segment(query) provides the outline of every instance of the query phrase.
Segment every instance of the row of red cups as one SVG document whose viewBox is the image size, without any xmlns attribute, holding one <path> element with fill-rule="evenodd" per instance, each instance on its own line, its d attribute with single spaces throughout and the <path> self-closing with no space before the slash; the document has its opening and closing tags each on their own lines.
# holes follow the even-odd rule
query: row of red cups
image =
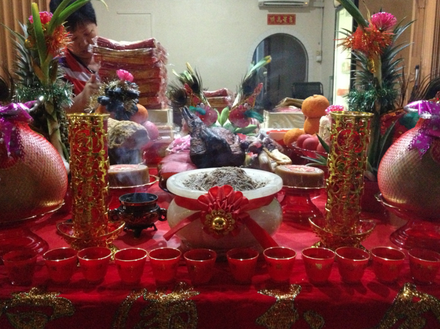
<svg viewBox="0 0 440 329">
<path fill-rule="evenodd" d="M 313 284 L 325 284 L 328 280 L 335 259 L 341 278 L 345 283 L 359 283 L 370 260 L 378 280 L 384 283 L 392 283 L 396 281 L 407 258 L 404 252 L 396 248 L 386 246 L 372 248 L 370 252 L 362 248 L 350 247 L 341 247 L 334 251 L 321 247 L 304 248 L 301 253 L 309 281 Z M 112 253 L 109 248 L 99 247 L 91 247 L 77 251 L 71 248 L 60 248 L 47 251 L 43 256 L 51 280 L 62 285 L 68 282 L 75 271 L 79 262 L 82 273 L 87 281 L 95 284 L 101 282 L 105 277 Z M 175 248 L 164 247 L 154 249 L 149 252 L 141 248 L 128 248 L 117 251 L 113 256 L 122 282 L 128 284 L 137 284 L 141 279 L 147 257 L 149 258 L 157 286 L 174 282 L 182 252 Z M 411 274 L 415 282 L 429 284 L 434 282 L 440 267 L 440 253 L 428 249 L 414 248 L 408 252 Z M 191 281 L 195 285 L 203 284 L 211 281 L 218 253 L 209 249 L 192 249 L 183 254 Z M 16 250 L 3 255 L 3 261 L 6 266 L 11 283 L 17 285 L 27 285 L 31 284 L 37 256 L 31 251 L 25 250 Z M 279 283 L 289 282 L 296 256 L 295 250 L 285 247 L 272 247 L 264 250 L 263 254 L 271 281 Z M 243 284 L 250 284 L 256 268 L 259 252 L 250 248 L 230 249 L 226 254 L 231 272 L 236 282 Z"/>
<path fill-rule="evenodd" d="M 412 278 L 416 283 L 425 284 L 431 284 L 435 281 L 440 268 L 440 253 L 435 251 L 421 248 L 413 248 L 407 252 L 408 256 L 400 249 L 388 246 L 377 246 L 368 251 L 362 248 L 352 247 L 347 246 L 338 248 L 334 251 L 324 248 L 307 248 L 302 251 L 302 256 L 310 283 L 321 284 L 327 282 L 334 260 L 336 260 L 339 273 L 343 282 L 351 284 L 360 283 L 366 267 L 371 263 L 377 280 L 385 284 L 391 284 L 397 281 L 400 275 L 407 258 L 409 259 L 410 270 Z"/>
</svg>

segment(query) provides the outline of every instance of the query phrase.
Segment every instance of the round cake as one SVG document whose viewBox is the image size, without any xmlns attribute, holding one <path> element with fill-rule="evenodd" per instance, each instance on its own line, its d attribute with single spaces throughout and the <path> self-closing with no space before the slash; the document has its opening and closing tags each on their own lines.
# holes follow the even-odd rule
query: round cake
<svg viewBox="0 0 440 329">
<path fill-rule="evenodd" d="M 112 187 L 125 187 L 142 185 L 146 184 L 150 182 L 149 171 L 148 166 L 141 164 L 119 164 L 115 165 L 111 165 L 108 172 L 109 186 Z"/>
<path fill-rule="evenodd" d="M 281 177 L 283 181 L 283 185 L 288 186 L 294 187 L 309 188 L 319 188 L 323 187 L 324 183 L 324 170 L 314 167 L 302 165 L 280 165 L 275 168 L 275 173 Z"/>
</svg>

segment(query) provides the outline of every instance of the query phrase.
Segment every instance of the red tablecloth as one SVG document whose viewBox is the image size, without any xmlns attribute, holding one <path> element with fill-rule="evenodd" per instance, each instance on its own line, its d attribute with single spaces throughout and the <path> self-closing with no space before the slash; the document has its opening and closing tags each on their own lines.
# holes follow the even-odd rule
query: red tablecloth
<svg viewBox="0 0 440 329">
<path fill-rule="evenodd" d="M 204 286 L 192 287 L 184 263 L 178 269 L 178 283 L 173 289 L 157 291 L 148 260 L 140 285 L 136 288 L 121 285 L 115 265 L 111 263 L 104 282 L 98 285 L 91 285 L 85 282 L 79 268 L 68 285 L 58 286 L 49 281 L 43 261 L 39 258 L 32 285 L 28 287 L 16 287 L 9 284 L 4 266 L 0 265 L 0 328 L 190 328 L 404 328 L 422 328 L 425 320 L 427 328 L 440 328 L 440 290 L 437 282 L 430 286 L 414 285 L 410 276 L 408 263 L 406 263 L 398 282 L 391 285 L 383 285 L 376 280 L 371 267 L 367 268 L 360 285 L 349 285 L 342 283 L 336 265 L 332 270 L 329 283 L 323 286 L 313 286 L 308 281 L 300 254 L 301 250 L 314 244 L 319 240 L 311 231 L 297 228 L 285 222 L 274 236 L 278 244 L 291 247 L 298 252 L 290 286 L 280 287 L 271 284 L 263 261 L 259 261 L 256 274 L 251 285 L 238 285 L 233 281 L 226 262 L 221 260 L 216 263 L 216 271 L 210 283 Z M 174 237 L 168 242 L 163 239 L 163 234 L 170 228 L 166 222 L 157 222 L 157 231 L 150 229 L 143 231 L 139 239 L 135 239 L 132 232 L 122 232 L 113 244 L 119 248 L 134 246 L 150 250 L 159 246 L 180 246 L 179 238 Z M 46 240 L 51 248 L 68 245 L 56 231 L 56 223 L 68 219 L 70 215 L 57 213 L 43 223 L 37 225 L 32 229 L 37 235 Z M 389 235 L 397 228 L 384 219 L 377 219 L 377 225 L 372 234 L 362 243 L 367 249 L 379 245 L 391 245 Z M 171 199 L 170 195 L 153 185 L 149 192 L 159 194 L 159 205 L 166 206 Z M 315 204 L 323 210 L 325 195 L 314 200 Z"/>
</svg>

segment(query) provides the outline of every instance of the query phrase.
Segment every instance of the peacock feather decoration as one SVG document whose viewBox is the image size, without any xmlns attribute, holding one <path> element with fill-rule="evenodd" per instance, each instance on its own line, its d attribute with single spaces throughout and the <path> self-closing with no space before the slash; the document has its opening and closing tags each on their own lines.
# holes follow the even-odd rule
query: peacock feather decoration
<svg viewBox="0 0 440 329">
<path fill-rule="evenodd" d="M 191 67 L 189 63 L 186 64 L 187 70 L 181 73 L 174 72 L 178 79 L 178 83 L 170 84 L 167 94 L 173 106 L 180 108 L 187 106 L 189 110 L 195 114 L 208 126 L 217 125 L 225 128 L 235 133 L 239 133 L 248 134 L 253 132 L 257 127 L 253 119 L 263 123 L 263 116 L 254 109 L 256 98 L 260 93 L 264 84 L 258 80 L 256 73 L 264 66 L 270 63 L 272 57 L 266 56 L 256 64 L 251 63 L 249 69 L 239 85 L 233 104 L 220 110 L 211 107 L 209 102 L 203 92 L 202 80 L 199 73 Z"/>
</svg>

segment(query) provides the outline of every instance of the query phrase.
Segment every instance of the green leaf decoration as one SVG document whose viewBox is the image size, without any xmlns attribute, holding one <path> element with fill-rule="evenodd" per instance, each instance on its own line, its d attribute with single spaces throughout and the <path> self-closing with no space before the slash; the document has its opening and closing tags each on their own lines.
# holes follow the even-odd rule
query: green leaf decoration
<svg viewBox="0 0 440 329">
<path fill-rule="evenodd" d="M 364 18 L 356 5 L 350 0 L 337 0 L 348 12 L 353 18 L 357 23 L 359 25 L 363 27 L 367 27 L 368 25 L 368 21 Z"/>
<path fill-rule="evenodd" d="M 257 127 L 257 125 L 252 124 L 242 128 L 236 128 L 234 131 L 234 133 L 248 134 L 254 131 Z"/>
<path fill-rule="evenodd" d="M 34 24 L 33 22 L 36 41 L 38 52 L 40 63 L 41 66 L 44 62 L 46 58 L 47 52 L 47 48 L 43 31 L 38 6 L 36 3 L 32 3 L 31 8 Z"/>
<path fill-rule="evenodd" d="M 310 162 L 305 165 L 310 166 L 327 166 L 327 158 L 319 154 L 318 153 L 316 158 L 314 158 L 306 156 L 302 156 L 300 157 L 307 160 L 310 161 Z"/>
<path fill-rule="evenodd" d="M 230 109 L 229 107 L 225 107 L 221 112 L 217 119 L 218 123 L 222 126 L 224 126 L 224 125 L 228 119 L 230 113 Z"/>
<path fill-rule="evenodd" d="M 327 153 L 329 153 L 330 149 L 329 145 L 317 134 L 318 139 Z"/>
</svg>

